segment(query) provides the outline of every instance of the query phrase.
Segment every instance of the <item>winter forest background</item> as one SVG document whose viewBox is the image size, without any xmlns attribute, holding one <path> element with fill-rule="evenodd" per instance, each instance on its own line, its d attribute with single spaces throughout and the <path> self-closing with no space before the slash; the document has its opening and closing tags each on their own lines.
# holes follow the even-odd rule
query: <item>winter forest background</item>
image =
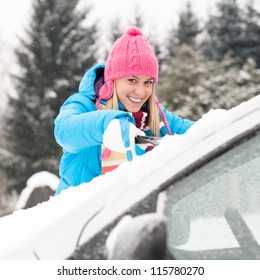
<svg viewBox="0 0 260 280">
<path fill-rule="evenodd" d="M 0 90 L 8 96 L 8 104 L 0 115 L 0 216 L 11 210 L 15 201 L 25 186 L 28 178 L 37 172 L 45 170 L 58 175 L 58 167 L 62 149 L 56 144 L 53 134 L 53 122 L 62 103 L 72 94 L 77 92 L 80 80 L 88 68 L 94 64 L 105 60 L 108 51 L 117 37 L 121 35 L 126 27 L 116 15 L 110 23 L 110 33 L 104 36 L 98 28 L 98 21 L 90 24 L 88 20 L 92 7 L 78 9 L 79 0 L 34 0 L 32 17 L 25 31 L 27 35 L 19 39 L 19 44 L 14 54 L 19 70 L 10 74 L 15 91 L 15 95 L 7 90 L 1 81 Z M 206 22 L 201 22 L 193 11 L 191 1 L 187 1 L 179 15 L 178 25 L 169 27 L 163 39 L 157 38 L 155 34 L 144 34 L 152 43 L 160 65 L 160 78 L 156 91 L 160 100 L 166 107 L 182 117 L 196 120 L 213 108 L 230 108 L 260 93 L 260 12 L 256 7 L 255 2 L 249 0 L 246 6 L 241 9 L 236 0 L 219 0 L 215 14 L 209 14 Z M 127 24 L 143 28 L 146 24 L 139 9 L 134 7 L 132 21 Z M 0 44 L 0 64 L 4 65 L 2 53 L 4 44 Z M 7 67 L 0 67 L 1 76 L 7 72 Z M 100 44 L 100 38 L 107 40 L 104 44 Z"/>
</svg>

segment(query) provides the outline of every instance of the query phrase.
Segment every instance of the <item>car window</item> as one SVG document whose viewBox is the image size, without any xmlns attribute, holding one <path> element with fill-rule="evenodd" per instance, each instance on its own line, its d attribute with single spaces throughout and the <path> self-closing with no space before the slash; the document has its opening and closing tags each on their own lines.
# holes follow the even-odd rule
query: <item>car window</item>
<svg viewBox="0 0 260 280">
<path fill-rule="evenodd" d="M 165 192 L 166 193 L 165 214 L 168 218 L 168 236 L 167 245 L 170 258 L 183 259 L 260 259 L 260 202 L 260 136 L 258 135 L 252 138 L 247 140 L 216 158 L 188 176 L 171 185 Z"/>
</svg>

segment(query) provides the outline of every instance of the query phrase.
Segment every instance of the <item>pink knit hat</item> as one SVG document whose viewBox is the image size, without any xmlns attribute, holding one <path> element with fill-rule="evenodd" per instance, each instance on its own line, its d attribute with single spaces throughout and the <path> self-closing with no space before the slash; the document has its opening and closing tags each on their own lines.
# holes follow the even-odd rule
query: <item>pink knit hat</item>
<svg viewBox="0 0 260 280">
<path fill-rule="evenodd" d="M 153 50 L 150 44 L 144 37 L 141 29 L 135 26 L 128 28 L 126 32 L 115 42 L 108 56 L 106 63 L 104 74 L 105 84 L 101 88 L 99 92 L 99 96 L 96 104 L 98 109 L 101 100 L 107 100 L 112 97 L 113 93 L 113 83 L 115 79 L 136 75 L 142 75 L 154 78 L 155 84 L 158 80 L 158 62 Z"/>
</svg>

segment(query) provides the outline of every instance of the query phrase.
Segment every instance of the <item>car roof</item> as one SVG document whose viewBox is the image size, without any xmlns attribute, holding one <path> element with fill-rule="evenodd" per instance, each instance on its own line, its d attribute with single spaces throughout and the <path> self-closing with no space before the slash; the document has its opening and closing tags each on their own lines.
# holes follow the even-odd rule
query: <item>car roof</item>
<svg viewBox="0 0 260 280">
<path fill-rule="evenodd" d="M 69 258 L 76 248 L 81 246 L 123 215 L 129 209 L 152 194 L 166 188 L 172 180 L 184 175 L 184 170 L 191 170 L 197 164 L 209 159 L 233 145 L 237 141 L 249 134 L 254 133 L 260 128 L 260 94 L 258 96 L 230 110 L 212 110 L 201 118 L 186 134 L 182 135 L 167 136 L 163 138 L 160 144 L 150 152 L 120 166 L 116 170 L 96 178 L 89 183 L 82 184 L 76 188 L 71 188 L 52 198 L 48 201 L 30 209 L 16 211 L 11 215 L 1 218 L 0 223 L 1 238 L 0 243 L 0 259 L 62 259 Z M 17 230 L 21 234 L 17 239 Z M 84 229 L 87 224 L 87 230 Z"/>
</svg>

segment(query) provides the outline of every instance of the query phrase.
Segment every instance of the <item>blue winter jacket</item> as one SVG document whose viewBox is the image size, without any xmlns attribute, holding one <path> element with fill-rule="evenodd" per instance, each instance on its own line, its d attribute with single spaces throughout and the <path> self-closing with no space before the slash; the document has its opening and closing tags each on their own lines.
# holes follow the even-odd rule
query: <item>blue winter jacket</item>
<svg viewBox="0 0 260 280">
<path fill-rule="evenodd" d="M 63 155 L 61 159 L 59 168 L 60 178 L 60 182 L 56 192 L 57 195 L 63 190 L 71 186 L 77 186 L 82 183 L 91 181 L 95 177 L 101 175 L 101 148 L 103 140 L 103 134 L 110 121 L 116 118 L 120 119 L 128 117 L 134 124 L 134 120 L 128 112 L 121 110 L 97 110 L 95 105 L 96 95 L 94 84 L 97 75 L 105 66 L 105 64 L 98 64 L 93 67 L 87 72 L 82 79 L 79 88 L 79 92 L 69 97 L 61 107 L 58 115 L 55 121 L 55 128 L 54 132 L 56 141 L 63 149 Z M 194 122 L 182 119 L 170 112 L 160 105 L 164 113 L 172 134 L 183 134 Z M 160 137 L 168 134 L 166 127 L 162 126 L 160 130 Z M 147 131 L 146 134 L 151 135 L 151 131 Z"/>
</svg>

